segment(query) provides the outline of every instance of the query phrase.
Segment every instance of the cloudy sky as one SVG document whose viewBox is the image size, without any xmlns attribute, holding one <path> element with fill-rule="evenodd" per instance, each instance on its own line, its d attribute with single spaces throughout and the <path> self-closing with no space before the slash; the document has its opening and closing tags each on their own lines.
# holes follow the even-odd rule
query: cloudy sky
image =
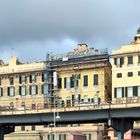
<svg viewBox="0 0 140 140">
<path fill-rule="evenodd" d="M 18 56 L 22 61 L 40 61 L 45 60 L 45 55 L 47 52 L 51 52 L 59 54 L 64 53 L 71 50 L 76 47 L 77 43 L 87 43 L 90 47 L 99 48 L 108 48 L 110 52 L 114 49 L 119 48 L 121 45 L 129 43 L 132 41 L 137 29 L 140 25 L 140 0 L 10 0 L 0 0 L 0 59 L 7 61 L 9 56 L 14 55 Z"/>
</svg>

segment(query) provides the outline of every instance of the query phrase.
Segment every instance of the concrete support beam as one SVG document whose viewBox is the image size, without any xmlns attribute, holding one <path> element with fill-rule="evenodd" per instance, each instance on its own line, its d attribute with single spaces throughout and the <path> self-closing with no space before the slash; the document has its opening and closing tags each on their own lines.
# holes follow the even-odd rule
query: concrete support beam
<svg viewBox="0 0 140 140">
<path fill-rule="evenodd" d="M 133 129 L 133 121 L 129 119 L 124 119 L 126 118 L 122 119 L 112 119 L 111 122 L 111 127 L 113 127 L 118 133 L 118 139 L 120 140 L 124 138 L 124 133 L 128 131 L 129 129 Z"/>
<path fill-rule="evenodd" d="M 1 124 L 0 127 L 0 140 L 4 140 L 4 128 Z"/>
</svg>

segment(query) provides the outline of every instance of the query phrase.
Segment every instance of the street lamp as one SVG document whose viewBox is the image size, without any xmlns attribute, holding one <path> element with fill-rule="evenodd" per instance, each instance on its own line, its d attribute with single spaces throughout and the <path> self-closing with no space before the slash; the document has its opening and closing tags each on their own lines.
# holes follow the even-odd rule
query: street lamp
<svg viewBox="0 0 140 140">
<path fill-rule="evenodd" d="M 55 95 L 54 98 L 54 121 L 53 119 L 54 123 L 54 140 L 56 140 L 56 130 L 55 132 L 56 124 L 56 120 L 59 120 L 60 118 L 58 111 L 57 112 L 55 111 L 56 107 L 55 105 L 56 99 L 55 101 L 56 97 Z M 56 113 L 57 113 L 57 114 L 56 115 Z"/>
</svg>

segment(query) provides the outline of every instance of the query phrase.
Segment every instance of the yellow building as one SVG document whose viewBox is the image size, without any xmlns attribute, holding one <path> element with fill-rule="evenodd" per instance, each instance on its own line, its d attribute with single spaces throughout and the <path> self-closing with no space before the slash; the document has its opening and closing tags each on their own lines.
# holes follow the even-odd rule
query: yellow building
<svg viewBox="0 0 140 140">
<path fill-rule="evenodd" d="M 20 109 L 23 107 L 37 108 L 36 107 L 36 105 L 44 102 L 44 95 L 41 93 L 43 93 L 42 88 L 45 84 L 44 80 L 43 79 L 44 72 L 46 68 L 46 64 L 43 62 L 23 63 L 19 62 L 17 58 L 13 56 L 11 58 L 10 56 L 9 62 L 8 64 L 4 64 L 4 63 L 1 59 L 0 68 L 0 102 L 1 110 L 4 109 L 8 109 L 8 107 L 13 108 Z"/>
<path fill-rule="evenodd" d="M 132 99 L 137 97 L 140 96 L 140 29 L 137 30 L 137 34 L 134 38 L 134 41 L 127 45 L 123 45 L 120 49 L 112 51 L 112 98 L 113 100 L 126 99 L 127 96 L 127 99 Z"/>
<path fill-rule="evenodd" d="M 108 101 L 111 97 L 111 66 L 109 60 L 109 56 L 106 51 L 107 50 L 97 50 L 93 48 L 88 48 L 87 44 L 78 44 L 78 47 L 73 51 L 64 56 L 58 57 L 53 59 L 52 61 L 52 65 L 54 73 L 56 72 L 56 77 L 58 77 L 58 84 L 57 81 L 54 85 L 55 93 L 57 96 L 61 97 L 64 102 L 66 106 L 76 105 L 80 103 L 80 105 L 87 103 L 97 103 L 100 101 Z M 54 84 L 55 83 L 55 78 L 54 80 Z"/>
<path fill-rule="evenodd" d="M 4 65 L 4 61 L 0 61 L 0 102 L 1 110 L 10 109 L 22 110 L 25 109 L 35 109 L 44 108 L 47 102 L 46 107 L 53 107 L 52 105 L 50 106 L 48 103 L 54 103 L 48 101 L 53 101 L 51 97 L 55 95 L 59 97 L 59 100 L 55 102 L 58 107 L 58 105 L 67 107 L 70 106 L 78 106 L 88 104 L 99 104 L 100 101 L 106 101 L 110 100 L 111 96 L 111 66 L 109 60 L 109 56 L 106 50 L 97 50 L 93 48 L 89 48 L 86 44 L 79 44 L 77 48 L 73 51 L 63 56 L 48 56 L 47 63 L 43 62 L 23 63 L 19 62 L 17 58 L 13 56 L 9 59 L 9 63 Z M 63 140 L 66 140 L 66 136 L 68 132 L 73 131 L 77 131 L 82 132 L 87 135 L 87 140 L 97 140 L 100 136 L 100 140 L 104 134 L 103 132 L 104 128 L 104 124 L 95 125 L 95 124 L 86 125 L 74 124 L 75 125 L 58 126 L 55 128 L 51 128 L 47 125 L 35 126 L 36 125 L 28 126 L 23 126 L 25 125 L 15 127 L 15 132 L 11 134 L 6 135 L 5 138 L 7 140 L 15 140 L 22 139 L 26 140 L 37 139 L 49 139 L 50 135 L 55 129 L 57 140 L 63 137 Z M 103 130 L 100 133 L 99 130 Z"/>
</svg>

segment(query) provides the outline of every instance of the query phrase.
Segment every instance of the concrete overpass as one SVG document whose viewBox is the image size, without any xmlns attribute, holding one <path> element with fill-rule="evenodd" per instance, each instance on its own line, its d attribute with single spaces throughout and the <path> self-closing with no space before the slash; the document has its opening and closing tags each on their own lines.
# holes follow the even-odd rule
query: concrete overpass
<svg viewBox="0 0 140 140">
<path fill-rule="evenodd" d="M 37 125 L 48 124 L 53 123 L 53 115 L 54 111 L 59 111 L 59 115 L 61 116 L 61 119 L 56 121 L 56 123 L 61 124 L 68 124 L 73 123 L 71 124 L 78 123 L 94 123 L 105 122 L 107 123 L 118 131 L 120 131 L 123 139 L 123 135 L 125 132 L 133 127 L 133 121 L 138 120 L 140 120 L 140 103 L 135 104 L 137 103 L 117 104 L 109 104 L 105 103 L 107 104 L 103 104 L 91 106 L 79 106 L 66 108 L 50 109 L 45 109 L 25 110 L 12 110 L 0 111 L 0 140 L 3 140 L 3 137 L 4 133 L 7 133 L 13 130 L 14 126 L 19 125 L 29 125 L 33 124 Z"/>
</svg>

